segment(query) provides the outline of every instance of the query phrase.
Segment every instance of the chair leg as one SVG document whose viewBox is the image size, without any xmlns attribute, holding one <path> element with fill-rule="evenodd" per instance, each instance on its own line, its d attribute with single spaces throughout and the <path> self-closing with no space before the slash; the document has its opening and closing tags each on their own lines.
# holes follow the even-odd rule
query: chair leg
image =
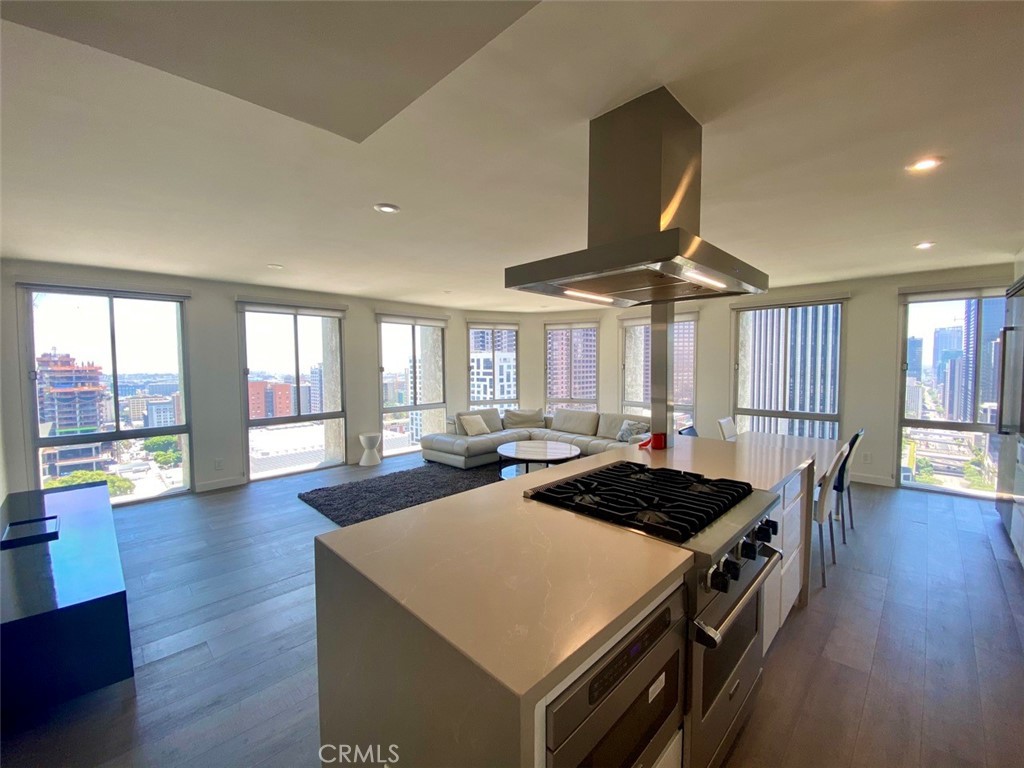
<svg viewBox="0 0 1024 768">
<path fill-rule="evenodd" d="M 836 565 L 835 542 L 833 521 L 831 517 L 829 518 L 830 528 L 830 539 L 832 559 L 832 563 Z"/>
<path fill-rule="evenodd" d="M 846 491 L 847 497 L 850 520 L 850 527 L 852 531 L 854 528 L 854 512 L 853 508 L 851 488 L 848 484 Z"/>
<path fill-rule="evenodd" d="M 837 494 L 838 500 L 837 504 L 838 508 L 841 525 L 842 535 L 842 543 L 846 545 L 846 542 L 845 508 L 843 495 L 841 492 Z"/>
<path fill-rule="evenodd" d="M 818 524 L 820 557 L 821 563 L 821 572 L 822 588 L 826 587 L 825 556 L 823 534 L 823 524 L 819 520 Z"/>
</svg>

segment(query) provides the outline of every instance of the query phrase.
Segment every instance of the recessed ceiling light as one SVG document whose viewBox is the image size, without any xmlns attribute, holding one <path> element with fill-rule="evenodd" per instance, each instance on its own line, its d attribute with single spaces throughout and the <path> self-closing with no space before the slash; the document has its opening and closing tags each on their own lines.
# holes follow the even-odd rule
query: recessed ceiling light
<svg viewBox="0 0 1024 768">
<path fill-rule="evenodd" d="M 269 263 L 265 266 L 270 269 L 275 270 L 281 270 L 285 267 L 281 264 L 273 263 Z"/>
<path fill-rule="evenodd" d="M 614 299 L 610 297 L 570 289 L 563 292 L 565 296 L 607 303 L 613 303 Z"/>
<path fill-rule="evenodd" d="M 936 243 L 933 241 L 922 241 L 914 245 L 915 248 L 921 250 L 927 250 L 932 248 Z"/>
<path fill-rule="evenodd" d="M 940 166 L 945 158 L 933 156 L 923 158 L 910 165 L 905 166 L 905 170 L 918 173 L 931 171 Z"/>
<path fill-rule="evenodd" d="M 373 206 L 376 211 L 383 213 L 391 214 L 399 212 L 400 208 L 397 204 L 383 202 L 382 203 L 378 203 Z"/>
</svg>

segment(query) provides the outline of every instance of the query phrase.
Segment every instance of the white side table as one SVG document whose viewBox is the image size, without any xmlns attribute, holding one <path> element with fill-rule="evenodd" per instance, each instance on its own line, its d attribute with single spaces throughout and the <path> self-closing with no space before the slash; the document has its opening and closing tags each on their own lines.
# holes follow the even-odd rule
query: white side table
<svg viewBox="0 0 1024 768">
<path fill-rule="evenodd" d="M 359 462 L 359 466 L 373 466 L 381 463 L 381 459 L 377 451 L 377 447 L 380 442 L 381 437 L 381 433 L 359 433 L 359 441 L 365 450 Z"/>
</svg>

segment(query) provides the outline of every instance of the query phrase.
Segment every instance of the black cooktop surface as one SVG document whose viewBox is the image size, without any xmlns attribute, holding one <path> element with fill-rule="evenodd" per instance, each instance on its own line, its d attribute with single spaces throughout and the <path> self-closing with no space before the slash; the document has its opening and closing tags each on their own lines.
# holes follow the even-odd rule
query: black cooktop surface
<svg viewBox="0 0 1024 768">
<path fill-rule="evenodd" d="M 631 528 L 681 544 L 722 516 L 752 492 L 751 484 L 727 479 L 708 479 L 701 475 L 667 468 L 652 468 L 642 464 L 624 461 L 609 465 L 585 474 L 527 492 L 530 498 Z"/>
</svg>

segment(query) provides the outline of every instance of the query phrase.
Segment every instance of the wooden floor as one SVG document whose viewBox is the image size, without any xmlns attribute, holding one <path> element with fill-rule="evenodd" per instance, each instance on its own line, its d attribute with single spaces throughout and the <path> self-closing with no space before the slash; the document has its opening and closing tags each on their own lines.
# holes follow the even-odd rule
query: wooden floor
<svg viewBox="0 0 1024 768">
<path fill-rule="evenodd" d="M 766 660 L 762 693 L 727 763 L 728 768 L 803 766 L 810 768 L 900 766 L 1005 768 L 1024 765 L 1024 572 L 1011 551 L 1008 537 L 990 503 L 930 492 L 854 486 L 857 531 L 848 533 L 848 545 L 837 544 L 837 566 L 827 567 L 828 588 L 821 590 L 816 547 L 809 607 L 793 613 L 780 632 Z"/>
<path fill-rule="evenodd" d="M 729 760 L 729 768 L 744 766 L 1021 766 L 1024 753 L 1024 573 L 1009 551 L 1008 539 L 987 504 L 944 495 L 858 486 L 854 490 L 858 528 L 838 550 L 839 565 L 828 569 L 829 588 L 813 588 L 810 607 L 791 615 L 766 660 L 765 683 L 750 721 Z M 251 484 L 240 489 L 122 507 L 115 514 L 128 591 L 137 677 L 67 704 L 41 727 L 4 736 L 0 756 L 4 766 L 315 766 L 318 747 L 312 537 L 336 526 L 295 498 L 298 491 L 420 465 L 419 455 L 390 458 L 377 468 L 348 467 Z"/>
</svg>

